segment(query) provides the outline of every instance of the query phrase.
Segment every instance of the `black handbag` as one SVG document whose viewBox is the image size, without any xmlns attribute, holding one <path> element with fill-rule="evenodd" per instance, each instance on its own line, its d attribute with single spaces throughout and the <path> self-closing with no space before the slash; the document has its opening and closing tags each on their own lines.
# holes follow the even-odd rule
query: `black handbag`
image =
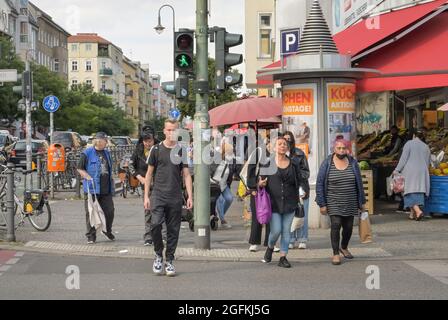
<svg viewBox="0 0 448 320">
<path fill-rule="evenodd" d="M 303 204 L 299 201 L 297 205 L 297 208 L 295 210 L 295 217 L 299 218 L 303 218 L 305 217 L 305 213 Z"/>
</svg>

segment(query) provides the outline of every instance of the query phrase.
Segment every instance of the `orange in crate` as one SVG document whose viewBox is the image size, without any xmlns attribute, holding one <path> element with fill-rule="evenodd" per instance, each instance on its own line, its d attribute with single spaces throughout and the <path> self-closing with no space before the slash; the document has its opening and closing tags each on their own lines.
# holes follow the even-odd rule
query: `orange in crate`
<svg viewBox="0 0 448 320">
<path fill-rule="evenodd" d="M 49 147 L 48 152 L 47 172 L 64 172 L 65 170 L 65 151 L 64 147 L 60 144 L 53 144 Z"/>
</svg>

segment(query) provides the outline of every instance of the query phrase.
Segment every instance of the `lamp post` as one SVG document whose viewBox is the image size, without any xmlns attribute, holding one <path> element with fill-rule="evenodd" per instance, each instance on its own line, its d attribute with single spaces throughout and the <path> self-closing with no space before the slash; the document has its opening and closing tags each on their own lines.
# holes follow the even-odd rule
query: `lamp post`
<svg viewBox="0 0 448 320">
<path fill-rule="evenodd" d="M 26 113 L 26 170 L 29 171 L 32 169 L 32 141 L 31 132 L 32 128 L 31 119 L 31 108 L 32 98 L 31 94 L 25 97 Z M 35 49 L 28 49 L 25 54 L 26 67 L 26 71 L 31 72 L 30 61 L 28 60 L 28 56 L 29 52 L 35 51 Z M 30 87 L 29 92 L 33 92 L 33 82 L 31 79 Z M 32 185 L 32 176 L 31 174 L 31 187 Z M 32 59 L 34 61 L 34 53 Z M 32 72 L 31 74 L 31 78 L 32 80 Z"/>
<path fill-rule="evenodd" d="M 160 13 L 162 8 L 167 7 L 171 8 L 173 15 L 173 38 L 176 30 L 175 25 L 175 11 L 173 6 L 167 4 L 160 6 L 158 13 L 158 25 L 155 27 L 154 28 L 157 33 L 160 34 L 165 30 L 165 28 L 161 23 L 161 17 Z M 173 81 L 176 81 L 176 77 L 175 73 L 174 64 L 173 66 Z M 173 43 L 174 45 L 174 41 L 173 39 Z M 174 52 L 174 48 L 173 46 L 173 50 Z"/>
</svg>

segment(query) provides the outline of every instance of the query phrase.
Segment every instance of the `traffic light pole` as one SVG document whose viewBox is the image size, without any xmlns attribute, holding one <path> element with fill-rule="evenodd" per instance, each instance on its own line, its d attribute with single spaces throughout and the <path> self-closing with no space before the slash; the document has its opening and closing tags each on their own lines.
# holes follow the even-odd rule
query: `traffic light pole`
<svg viewBox="0 0 448 320">
<path fill-rule="evenodd" d="M 194 118 L 194 162 L 195 166 L 194 175 L 194 205 L 195 227 L 195 248 L 210 250 L 210 179 L 209 166 L 203 162 L 202 155 L 207 143 L 204 138 L 203 132 L 209 128 L 208 101 L 209 96 L 208 75 L 208 0 L 196 0 L 196 35 L 197 61 L 196 84 L 196 112 Z"/>
<path fill-rule="evenodd" d="M 32 149 L 31 132 L 32 128 L 31 121 L 31 98 L 29 93 L 32 92 L 32 88 L 27 88 L 27 93 L 25 97 L 26 113 L 26 170 L 28 171 L 32 170 Z M 31 73 L 30 66 L 30 62 L 26 58 L 26 71 Z M 30 183 L 31 189 L 33 186 L 32 175 L 30 174 Z M 27 85 L 25 78 L 23 84 L 23 85 Z M 33 86 L 32 85 L 32 80 L 29 85 Z M 30 79 L 32 79 L 32 75 L 30 75 Z M 25 178 L 26 180 L 26 175 Z"/>
</svg>

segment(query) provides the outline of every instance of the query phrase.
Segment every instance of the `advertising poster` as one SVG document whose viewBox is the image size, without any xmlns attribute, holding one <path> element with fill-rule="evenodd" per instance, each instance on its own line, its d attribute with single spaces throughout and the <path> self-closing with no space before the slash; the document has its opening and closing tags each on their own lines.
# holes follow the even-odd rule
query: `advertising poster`
<svg viewBox="0 0 448 320">
<path fill-rule="evenodd" d="M 335 142 L 339 139 L 343 139 L 350 142 L 349 149 L 350 154 L 356 155 L 356 98 L 356 88 L 354 84 L 346 83 L 332 83 L 327 85 L 327 97 L 328 99 L 327 104 L 328 108 L 329 146 L 329 154 L 334 151 Z"/>
<path fill-rule="evenodd" d="M 317 84 L 302 84 L 296 85 L 284 86 L 283 91 L 283 127 L 286 131 L 290 131 L 294 134 L 296 142 L 296 146 L 304 151 L 308 158 L 310 169 L 310 184 L 315 184 L 318 170 L 317 145 L 317 123 L 316 119 L 317 115 Z"/>
<path fill-rule="evenodd" d="M 333 33 L 335 34 L 342 31 L 361 19 L 363 15 L 367 14 L 384 1 L 385 0 L 333 0 Z"/>
</svg>

